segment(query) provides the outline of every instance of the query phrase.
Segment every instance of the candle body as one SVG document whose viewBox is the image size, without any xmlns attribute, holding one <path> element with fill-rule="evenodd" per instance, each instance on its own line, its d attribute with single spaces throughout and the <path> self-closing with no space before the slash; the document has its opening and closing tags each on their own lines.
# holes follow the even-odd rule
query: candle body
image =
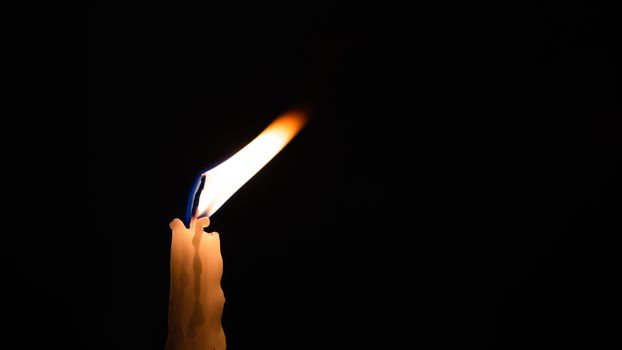
<svg viewBox="0 0 622 350">
<path fill-rule="evenodd" d="M 220 240 L 217 232 L 209 233 L 203 231 L 209 224 L 209 219 L 205 217 L 200 219 L 193 219 L 187 229 L 181 220 L 176 219 L 171 222 L 172 236 L 170 270 L 170 283 L 168 331 L 166 350 L 224 350 L 226 346 L 225 337 L 221 322 L 221 318 L 225 300 L 220 283 L 222 275 L 223 264 L 220 249 Z"/>
</svg>

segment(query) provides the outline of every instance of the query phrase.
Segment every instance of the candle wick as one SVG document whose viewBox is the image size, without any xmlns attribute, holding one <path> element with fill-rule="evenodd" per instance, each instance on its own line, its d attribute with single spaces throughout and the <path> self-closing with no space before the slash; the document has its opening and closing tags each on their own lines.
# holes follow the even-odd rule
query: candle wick
<svg viewBox="0 0 622 350">
<path fill-rule="evenodd" d="M 193 218 L 197 218 L 199 214 L 198 209 L 199 202 L 201 194 L 205 185 L 206 178 L 205 174 L 202 174 L 199 179 L 195 182 L 194 190 L 189 198 L 187 211 L 186 218 L 186 224 L 190 226 L 190 223 Z"/>
</svg>

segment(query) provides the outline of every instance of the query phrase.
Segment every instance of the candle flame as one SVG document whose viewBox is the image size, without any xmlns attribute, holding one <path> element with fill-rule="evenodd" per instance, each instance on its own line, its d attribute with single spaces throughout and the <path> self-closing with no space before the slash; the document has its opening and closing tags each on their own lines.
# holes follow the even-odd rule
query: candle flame
<svg viewBox="0 0 622 350">
<path fill-rule="evenodd" d="M 212 215 L 241 187 L 284 148 L 303 127 L 306 121 L 306 115 L 299 111 L 291 111 L 280 116 L 276 119 L 250 143 L 227 160 L 201 175 L 201 186 L 197 185 L 194 191 L 198 192 L 198 202 L 194 214 L 199 217 Z"/>
</svg>

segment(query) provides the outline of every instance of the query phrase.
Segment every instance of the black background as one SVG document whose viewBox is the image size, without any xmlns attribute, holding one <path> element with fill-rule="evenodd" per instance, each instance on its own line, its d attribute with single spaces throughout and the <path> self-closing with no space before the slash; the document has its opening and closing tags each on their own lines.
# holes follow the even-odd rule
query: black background
<svg viewBox="0 0 622 350">
<path fill-rule="evenodd" d="M 414 8 L 410 9 L 341 8 L 316 5 L 201 8 L 167 4 L 92 5 L 88 20 L 88 221 L 79 237 L 57 241 L 58 249 L 33 245 L 30 256 L 44 259 L 38 274 L 31 273 L 39 259 L 19 260 L 20 252 L 5 252 L 9 275 L 19 281 L 8 295 L 26 301 L 13 315 L 21 348 L 41 342 L 85 349 L 162 349 L 166 340 L 171 219 L 183 216 L 190 187 L 200 171 L 226 159 L 260 132 L 272 119 L 291 107 L 310 105 L 312 120 L 293 142 L 213 215 L 211 229 L 221 233 L 226 302 L 223 323 L 230 349 L 430 348 L 457 345 L 485 348 L 548 348 L 579 344 L 589 346 L 612 339 L 616 330 L 607 317 L 616 315 L 618 255 L 614 241 L 619 232 L 619 54 L 611 8 L 566 1 L 560 6 Z M 40 337 L 29 335 L 33 326 L 44 329 Z"/>
</svg>

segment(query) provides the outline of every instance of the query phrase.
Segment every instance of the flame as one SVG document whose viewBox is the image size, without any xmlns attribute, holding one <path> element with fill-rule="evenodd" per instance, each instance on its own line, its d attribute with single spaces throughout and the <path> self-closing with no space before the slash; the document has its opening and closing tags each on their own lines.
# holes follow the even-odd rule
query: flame
<svg viewBox="0 0 622 350">
<path fill-rule="evenodd" d="M 241 187 L 283 149 L 303 127 L 306 121 L 306 115 L 299 111 L 294 111 L 281 115 L 276 119 L 250 143 L 227 160 L 201 175 L 204 179 L 204 186 L 195 190 L 200 191 L 196 212 L 197 217 L 212 215 Z"/>
</svg>

